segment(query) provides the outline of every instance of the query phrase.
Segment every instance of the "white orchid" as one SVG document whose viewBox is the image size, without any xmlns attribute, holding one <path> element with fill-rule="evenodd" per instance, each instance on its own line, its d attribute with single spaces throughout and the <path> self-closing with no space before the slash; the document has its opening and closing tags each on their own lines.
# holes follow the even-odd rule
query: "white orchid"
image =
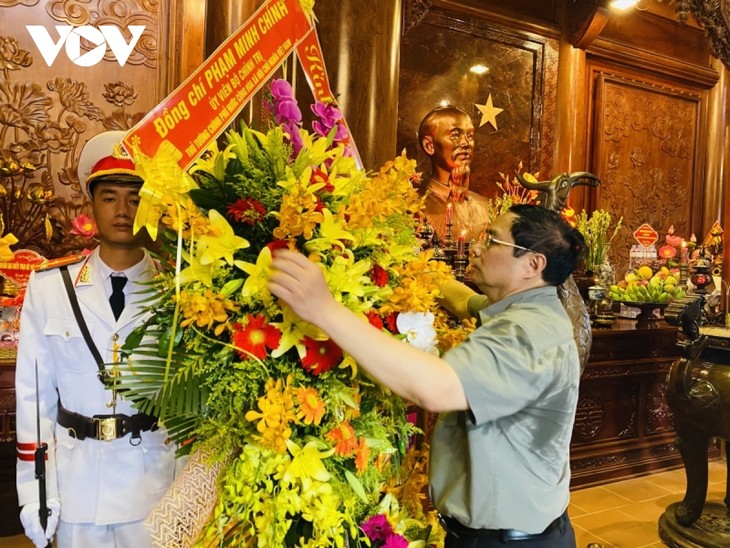
<svg viewBox="0 0 730 548">
<path fill-rule="evenodd" d="M 436 332 L 433 325 L 435 318 L 433 313 L 429 312 L 404 312 L 399 314 L 396 320 L 396 325 L 399 332 L 406 337 L 404 340 L 416 348 L 423 351 L 433 354 L 438 355 Z"/>
</svg>

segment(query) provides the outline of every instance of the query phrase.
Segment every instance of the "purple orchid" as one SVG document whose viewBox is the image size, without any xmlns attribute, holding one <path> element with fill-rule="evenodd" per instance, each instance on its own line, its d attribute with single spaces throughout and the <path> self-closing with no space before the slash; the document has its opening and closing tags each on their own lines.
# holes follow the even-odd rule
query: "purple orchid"
<svg viewBox="0 0 730 548">
<path fill-rule="evenodd" d="M 292 156 L 296 156 L 303 147 L 303 142 L 299 130 L 302 125 L 302 113 L 293 95 L 293 89 L 288 81 L 281 79 L 271 81 L 270 90 L 273 100 L 271 107 L 275 122 L 281 126 L 282 130 L 288 134 L 292 148 Z"/>
<path fill-rule="evenodd" d="M 333 127 L 337 126 L 337 130 L 334 139 L 335 142 L 341 142 L 346 140 L 349 136 L 347 129 L 342 122 L 343 118 L 341 111 L 332 103 L 325 103 L 317 101 L 311 108 L 313 112 L 320 119 L 312 121 L 312 127 L 315 132 L 321 136 L 326 137 Z"/>
</svg>

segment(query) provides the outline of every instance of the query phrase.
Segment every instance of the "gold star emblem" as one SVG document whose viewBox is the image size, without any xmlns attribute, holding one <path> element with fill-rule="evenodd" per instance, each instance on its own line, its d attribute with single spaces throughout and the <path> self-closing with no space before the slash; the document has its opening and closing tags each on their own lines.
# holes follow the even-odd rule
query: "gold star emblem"
<svg viewBox="0 0 730 548">
<path fill-rule="evenodd" d="M 489 123 L 493 126 L 495 130 L 498 130 L 496 116 L 501 113 L 504 109 L 495 107 L 493 106 L 491 93 L 489 95 L 486 104 L 476 104 L 476 107 L 481 111 L 482 115 L 481 121 L 479 127 L 483 126 L 484 124 Z"/>
</svg>

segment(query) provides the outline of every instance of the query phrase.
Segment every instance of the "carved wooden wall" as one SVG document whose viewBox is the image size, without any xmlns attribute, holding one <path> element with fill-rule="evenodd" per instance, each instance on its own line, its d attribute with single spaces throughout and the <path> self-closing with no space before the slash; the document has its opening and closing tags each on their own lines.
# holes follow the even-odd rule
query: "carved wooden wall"
<svg viewBox="0 0 730 548">
<path fill-rule="evenodd" d="M 614 72 L 604 65 L 589 63 L 589 71 L 592 87 L 594 122 L 591 132 L 592 154 L 591 170 L 601 178 L 602 183 L 596 191 L 596 208 L 602 208 L 624 218 L 625 226 L 635 228 L 647 222 L 663 236 L 672 224 L 677 234 L 688 237 L 699 223 L 701 214 L 703 163 L 703 92 L 663 84 L 656 79 L 628 74 L 620 69 Z M 628 229 L 617 237 L 611 259 L 624 272 L 628 265 L 628 250 L 635 241 Z"/>
<path fill-rule="evenodd" d="M 405 149 L 410 157 L 419 159 L 419 170 L 428 172 L 428 161 L 418 145 L 416 135 L 421 119 L 430 110 L 443 102 L 454 104 L 469 113 L 475 124 L 475 156 L 472 165 L 471 189 L 490 197 L 497 193 L 496 181 L 500 181 L 500 171 L 512 175 L 521 161 L 526 171 L 551 173 L 555 134 L 558 49 L 558 40 L 526 31 L 503 27 L 487 20 L 433 7 L 421 22 L 407 31 L 402 40 L 401 51 L 397 151 Z M 477 104 L 486 105 L 490 97 L 494 108 L 504 109 L 495 115 L 496 127 L 484 119 Z M 470 73 L 468 69 L 477 63 L 488 67 L 489 71 L 481 76 Z"/>
<path fill-rule="evenodd" d="M 37 170 L 3 171 L 4 187 L 19 190 L 21 199 L 11 204 L 7 195 L 0 197 L 1 204 L 5 210 L 3 234 L 11 231 L 21 240 L 16 248 L 30 247 L 49 257 L 59 256 L 89 244 L 68 234 L 69 222 L 85 208 L 76 173 L 77 158 L 85 142 L 94 135 L 106 130 L 124 130 L 130 128 L 180 81 L 189 64 L 195 64 L 196 39 L 203 35 L 188 31 L 189 45 L 183 48 L 179 22 L 191 2 L 183 0 L 160 3 L 156 0 L 94 0 L 90 1 L 46 0 L 0 0 L 0 158 L 6 163 L 14 160 L 19 164 L 31 163 Z M 63 47 L 49 68 L 25 26 L 39 25 L 47 29 L 52 40 L 58 41 L 55 25 L 84 26 L 114 25 L 121 28 L 126 41 L 130 40 L 129 25 L 143 25 L 145 29 L 126 63 L 121 66 L 108 47 L 102 62 L 90 67 L 78 66 L 71 61 Z M 40 207 L 44 214 L 33 217 L 34 230 L 28 231 L 27 218 Z M 81 39 L 82 55 L 95 46 Z M 22 210 L 24 215 L 9 216 L 6 209 Z M 35 193 L 36 201 L 24 199 L 27 192 Z"/>
<path fill-rule="evenodd" d="M 157 100 L 156 86 L 149 84 L 157 81 L 158 53 L 157 2 L 148 0 L 133 2 L 100 1 L 91 3 L 54 1 L 38 2 L 1 0 L 0 9 L 3 72 L 0 83 L 0 102 L 6 105 L 0 112 L 0 145 L 3 157 L 9 156 L 21 163 L 26 161 L 39 168 L 31 176 L 17 184 L 55 192 L 57 198 L 51 215 L 59 222 L 55 228 L 60 232 L 84 207 L 76 172 L 76 162 L 81 149 L 88 138 L 104 130 L 121 130 L 131 128 Z M 47 66 L 25 27 L 30 24 L 40 25 L 47 28 L 53 40 L 57 40 L 54 25 L 88 25 L 111 24 L 125 27 L 130 24 L 145 25 L 145 30 L 125 66 L 121 67 L 108 49 L 104 59 L 97 66 L 80 67 L 71 62 L 63 47 L 51 67 Z M 46 255 L 64 254 L 80 243 L 72 239 L 53 236 L 26 242 L 26 246 L 34 248 Z M 5 229 L 17 235 L 22 227 L 10 225 Z"/>
</svg>

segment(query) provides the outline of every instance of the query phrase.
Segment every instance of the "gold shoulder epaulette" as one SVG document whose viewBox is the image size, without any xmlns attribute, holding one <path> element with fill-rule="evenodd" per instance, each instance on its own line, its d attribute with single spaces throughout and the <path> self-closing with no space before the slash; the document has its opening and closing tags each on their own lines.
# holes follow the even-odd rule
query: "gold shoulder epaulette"
<svg viewBox="0 0 730 548">
<path fill-rule="evenodd" d="M 74 264 L 86 258 L 86 254 L 81 253 L 71 255 L 52 259 L 44 259 L 38 266 L 35 270 L 40 271 L 48 270 L 62 266 Z"/>
</svg>

